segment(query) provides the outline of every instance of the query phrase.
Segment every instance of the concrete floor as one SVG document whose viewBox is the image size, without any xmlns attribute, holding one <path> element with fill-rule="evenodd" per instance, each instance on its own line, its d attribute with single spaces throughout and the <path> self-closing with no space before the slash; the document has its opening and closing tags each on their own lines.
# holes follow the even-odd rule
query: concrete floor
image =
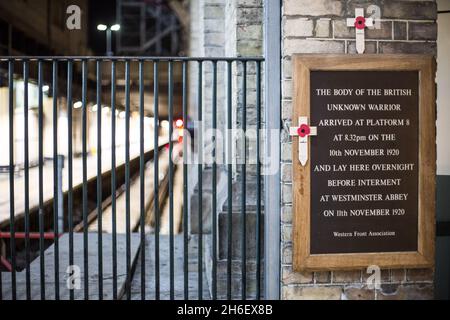
<svg viewBox="0 0 450 320">
<path fill-rule="evenodd" d="M 184 250 L 183 235 L 179 234 L 174 236 L 174 297 L 177 301 L 184 299 Z M 146 235 L 145 260 L 145 274 L 146 278 L 145 295 L 145 299 L 150 300 L 155 299 L 155 248 L 154 235 L 150 234 Z M 170 300 L 170 291 L 169 236 L 165 235 L 160 235 L 160 300 Z M 198 300 L 199 296 L 198 291 L 198 236 L 190 236 L 188 251 L 188 276 L 189 300 Z M 136 265 L 136 269 L 131 286 L 131 298 L 134 300 L 141 300 L 141 255 L 139 255 Z M 205 301 L 211 299 L 209 290 L 209 286 L 205 271 L 204 257 L 203 259 L 203 285 L 202 296 Z"/>
</svg>

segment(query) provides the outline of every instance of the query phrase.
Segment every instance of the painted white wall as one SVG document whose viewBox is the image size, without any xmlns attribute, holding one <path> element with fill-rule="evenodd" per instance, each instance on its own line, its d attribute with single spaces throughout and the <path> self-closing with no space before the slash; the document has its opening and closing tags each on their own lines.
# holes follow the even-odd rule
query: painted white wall
<svg viewBox="0 0 450 320">
<path fill-rule="evenodd" d="M 2 137 L 0 140 L 0 150 L 4 151 L 0 153 L 0 166 L 8 166 L 9 164 L 9 119 L 8 88 L 3 86 L 0 90 L 0 137 Z"/>
<path fill-rule="evenodd" d="M 437 74 L 437 175 L 450 175 L 450 13 L 438 14 L 438 37 Z M 450 10 L 450 0 L 438 0 L 438 11 Z"/>
</svg>

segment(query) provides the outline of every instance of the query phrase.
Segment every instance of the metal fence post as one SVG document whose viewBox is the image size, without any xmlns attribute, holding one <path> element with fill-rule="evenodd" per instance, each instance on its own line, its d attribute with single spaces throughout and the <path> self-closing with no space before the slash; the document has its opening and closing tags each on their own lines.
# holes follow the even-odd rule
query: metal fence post
<svg viewBox="0 0 450 320">
<path fill-rule="evenodd" d="M 265 107 L 264 112 L 266 132 L 280 132 L 281 115 L 280 111 L 281 97 L 281 30 L 281 1 L 276 1 L 266 0 L 264 3 L 264 31 L 265 57 L 264 82 Z M 279 170 L 276 174 L 264 176 L 264 210 L 265 214 L 264 233 L 264 289 L 265 299 L 279 299 L 280 295 L 280 219 L 281 196 L 280 173 Z M 274 150 L 277 158 L 275 161 L 280 162 L 280 152 L 279 145 L 270 146 L 270 139 L 266 139 L 264 143 L 266 150 Z"/>
</svg>

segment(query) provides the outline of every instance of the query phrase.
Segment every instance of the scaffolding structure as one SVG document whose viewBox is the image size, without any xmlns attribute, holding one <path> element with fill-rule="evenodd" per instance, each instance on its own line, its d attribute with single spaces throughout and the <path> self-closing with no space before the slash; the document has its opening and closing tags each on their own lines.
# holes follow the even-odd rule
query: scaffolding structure
<svg viewBox="0 0 450 320">
<path fill-rule="evenodd" d="M 117 53 L 121 55 L 136 55 L 177 56 L 182 49 L 182 42 L 180 41 L 181 25 L 176 13 L 172 8 L 170 1 L 158 0 L 117 0 L 117 20 L 121 26 L 121 32 L 117 33 Z"/>
</svg>

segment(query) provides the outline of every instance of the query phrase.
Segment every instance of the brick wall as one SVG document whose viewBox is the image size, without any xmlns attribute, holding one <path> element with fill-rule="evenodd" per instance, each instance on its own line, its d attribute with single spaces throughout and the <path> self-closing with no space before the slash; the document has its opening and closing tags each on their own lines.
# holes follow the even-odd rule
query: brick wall
<svg viewBox="0 0 450 320">
<path fill-rule="evenodd" d="M 347 17 L 354 17 L 354 7 L 362 7 L 366 9 L 369 5 L 378 5 L 381 10 L 381 29 L 366 30 L 366 53 L 427 53 L 436 54 L 436 46 L 437 28 L 436 24 L 437 12 L 435 1 L 405 0 L 401 1 L 327 0 L 282 0 L 282 116 L 283 130 L 282 134 L 281 177 L 282 206 L 281 211 L 281 259 L 282 263 L 281 278 L 281 299 L 429 299 L 433 297 L 433 270 L 425 269 L 416 269 L 382 270 L 382 282 L 380 290 L 369 290 L 365 285 L 367 277 L 365 270 L 296 273 L 292 273 L 292 141 L 288 134 L 288 128 L 291 124 L 292 106 L 292 79 L 291 54 L 296 53 L 327 53 L 348 54 L 355 53 L 355 28 L 347 28 L 345 21 Z"/>
<path fill-rule="evenodd" d="M 263 56 L 262 46 L 263 32 L 263 13 L 262 0 L 238 0 L 232 1 L 228 0 L 226 8 L 226 20 L 227 24 L 226 51 L 227 56 L 235 57 L 246 56 Z M 235 63 L 232 70 L 233 104 L 233 127 L 242 128 L 242 114 L 243 98 L 244 92 L 242 91 L 243 75 L 243 63 Z M 247 129 L 256 129 L 256 63 L 247 63 L 247 86 L 246 97 Z M 233 158 L 238 158 L 243 157 L 242 144 L 236 142 L 233 145 Z M 247 166 L 247 179 L 254 183 L 255 182 L 256 166 L 251 164 Z M 247 156 L 255 153 L 256 143 L 248 143 L 246 152 Z M 239 179 L 240 172 L 239 168 L 234 168 L 235 178 Z"/>
<path fill-rule="evenodd" d="M 221 57 L 262 56 L 262 28 L 263 13 L 262 0 L 191 0 L 191 9 L 190 56 Z M 228 116 L 227 107 L 227 62 L 218 62 L 217 67 L 217 127 L 223 133 L 230 115 L 233 128 L 240 128 L 242 124 L 241 116 L 243 100 L 242 84 L 243 80 L 243 66 L 241 62 L 233 62 L 231 78 L 232 90 L 232 113 Z M 211 203 L 211 167 L 205 166 L 203 173 L 203 231 L 205 235 L 205 252 L 206 276 L 211 277 L 211 238 L 207 235 L 210 231 Z M 203 63 L 202 104 L 204 129 L 211 128 L 212 110 L 212 90 L 213 72 L 211 62 Z M 218 233 L 218 279 L 217 286 L 219 298 L 226 298 L 226 264 L 227 226 L 219 222 Z M 256 128 L 256 66 L 254 62 L 247 65 L 247 129 Z M 256 198 L 254 190 L 256 189 L 256 165 L 247 165 L 247 214 L 249 227 L 246 233 L 254 234 L 256 228 L 254 223 Z M 227 199 L 226 166 L 217 165 L 217 199 L 218 221 L 224 221 L 228 213 L 222 206 Z M 195 188 L 197 172 L 197 166 L 190 167 L 189 189 L 193 194 L 190 204 L 190 233 L 198 233 L 197 217 L 198 199 Z M 247 292 L 250 297 L 256 295 L 254 236 L 248 244 L 247 261 Z M 197 64 L 193 63 L 189 71 L 189 102 L 190 114 L 195 115 L 197 110 L 198 92 L 197 84 L 198 74 Z M 236 254 L 233 258 L 232 293 L 233 297 L 240 296 L 242 282 L 240 276 L 241 258 Z M 241 175 L 238 167 L 233 168 L 233 207 L 240 204 L 241 199 L 239 179 Z M 241 221 L 234 208 L 233 229 L 241 233 Z M 240 153 L 238 142 L 233 140 L 233 156 Z M 248 144 L 247 155 L 255 153 L 255 144 Z M 240 235 L 234 235 L 234 247 L 239 248 Z M 224 154 L 226 145 L 217 151 Z M 210 285 L 212 280 L 207 278 Z"/>
</svg>

